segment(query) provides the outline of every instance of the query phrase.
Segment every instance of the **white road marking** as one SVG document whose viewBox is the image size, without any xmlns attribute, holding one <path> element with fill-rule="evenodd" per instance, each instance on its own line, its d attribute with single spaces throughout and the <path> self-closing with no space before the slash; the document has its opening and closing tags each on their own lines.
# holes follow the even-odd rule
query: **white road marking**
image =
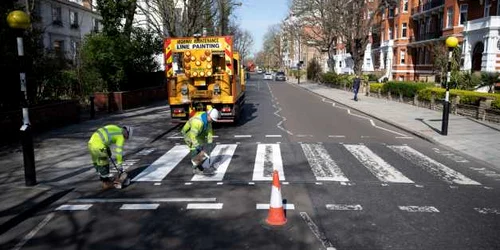
<svg viewBox="0 0 500 250">
<path fill-rule="evenodd" d="M 255 182 L 248 182 L 249 185 L 255 185 Z"/>
<path fill-rule="evenodd" d="M 283 136 L 281 135 L 265 135 L 266 138 L 280 138 Z"/>
<path fill-rule="evenodd" d="M 343 135 L 330 135 L 327 137 L 332 138 L 345 138 L 345 136 Z"/>
<path fill-rule="evenodd" d="M 185 137 L 181 136 L 171 136 L 166 138 L 170 139 L 182 139 Z"/>
<path fill-rule="evenodd" d="M 415 139 L 413 137 L 403 136 L 399 136 L 394 138 L 401 139 Z"/>
<path fill-rule="evenodd" d="M 302 138 L 307 137 L 312 137 L 310 138 L 314 137 L 311 135 L 307 135 L 299 134 L 295 136 Z"/>
<path fill-rule="evenodd" d="M 153 152 L 154 150 L 155 152 L 155 148 L 151 148 L 149 149 L 144 149 L 138 152 L 137 155 L 146 156 Z"/>
<path fill-rule="evenodd" d="M 234 135 L 234 138 L 250 138 L 253 136 L 251 135 Z"/>
<path fill-rule="evenodd" d="M 194 183 L 190 182 L 187 182 L 183 185 L 192 185 Z"/>
<path fill-rule="evenodd" d="M 223 185 L 223 182 L 218 182 L 215 184 L 219 185 Z"/>
<path fill-rule="evenodd" d="M 108 198 L 103 198 L 101 199 L 97 198 L 92 199 L 77 199 L 69 201 L 75 203 L 158 203 L 181 202 L 215 202 L 217 198 L 114 198 L 116 199 Z"/>
<path fill-rule="evenodd" d="M 462 174 L 432 159 L 426 156 L 412 148 L 408 146 L 387 146 L 408 160 L 418 165 L 427 171 L 448 183 L 452 184 L 471 185 L 481 185 L 480 183 L 468 178 Z"/>
<path fill-rule="evenodd" d="M 327 151 L 322 145 L 318 144 L 307 144 L 303 143 L 301 146 L 304 153 L 308 161 L 313 173 L 318 181 L 349 181 L 340 168 L 336 163 L 330 156 Z"/>
<path fill-rule="evenodd" d="M 237 144 L 221 144 L 216 146 L 213 150 L 210 155 L 210 163 L 207 159 L 203 164 L 203 168 L 207 168 L 212 167 L 217 168 L 213 175 L 208 176 L 208 175 L 197 174 L 192 177 L 191 181 L 222 181 L 229 165 L 232 157 L 236 149 Z"/>
<path fill-rule="evenodd" d="M 306 223 L 312 232 L 316 237 L 322 244 L 327 250 L 336 250 L 336 248 L 334 248 L 332 243 L 327 239 L 323 232 L 321 232 L 317 225 L 314 222 L 309 216 L 306 212 L 300 212 L 300 215 Z"/>
<path fill-rule="evenodd" d="M 500 209 L 492 208 L 475 208 L 473 209 L 482 214 L 493 214 L 500 215 Z"/>
<path fill-rule="evenodd" d="M 159 206 L 159 204 L 157 203 L 155 204 L 123 204 L 120 208 L 120 210 L 154 210 L 158 208 Z"/>
<path fill-rule="evenodd" d="M 289 182 L 282 182 L 283 185 L 289 185 Z"/>
<path fill-rule="evenodd" d="M 373 152 L 367 147 L 363 145 L 344 145 L 348 151 L 352 154 L 373 174 L 380 180 L 384 182 L 409 183 L 415 183 L 405 176 L 398 170 L 385 161 Z"/>
<path fill-rule="evenodd" d="M 277 169 L 280 181 L 286 180 L 283 171 L 283 166 L 280 148 L 280 144 L 257 144 L 257 151 L 255 161 L 253 174 L 252 181 L 272 181 L 272 172 Z"/>
<path fill-rule="evenodd" d="M 12 250 L 19 250 L 30 240 L 35 236 L 37 232 L 43 228 L 54 216 L 55 215 L 54 213 L 50 213 L 32 230 L 18 243 L 15 246 Z"/>
<path fill-rule="evenodd" d="M 340 204 L 326 204 L 326 209 L 330 210 L 347 211 L 351 210 L 355 210 L 357 211 L 362 210 L 362 206 L 358 204 L 354 205 Z"/>
<path fill-rule="evenodd" d="M 132 181 L 139 182 L 156 182 L 160 181 L 166 177 L 185 156 L 189 154 L 189 148 L 184 145 L 179 145 L 174 147 L 154 162 L 148 167 L 136 176 Z"/>
<path fill-rule="evenodd" d="M 69 211 L 84 210 L 88 210 L 91 206 L 92 208 L 92 204 L 73 205 L 69 205 L 65 204 L 67 205 L 62 205 L 55 209 L 55 210 L 62 211 Z"/>
<path fill-rule="evenodd" d="M 410 212 L 438 212 L 440 211 L 436 208 L 432 206 L 398 206 L 400 210 Z"/>
<path fill-rule="evenodd" d="M 162 184 L 160 183 L 154 183 L 155 186 L 160 186 Z"/>
<path fill-rule="evenodd" d="M 188 203 L 186 209 L 222 209 L 223 207 L 223 203 Z"/>
<path fill-rule="evenodd" d="M 259 210 L 266 210 L 270 208 L 270 204 L 266 203 L 260 203 L 256 204 L 256 209 Z M 294 210 L 295 208 L 294 204 L 290 204 L 286 203 L 287 204 L 283 204 L 283 208 L 286 210 Z"/>
</svg>

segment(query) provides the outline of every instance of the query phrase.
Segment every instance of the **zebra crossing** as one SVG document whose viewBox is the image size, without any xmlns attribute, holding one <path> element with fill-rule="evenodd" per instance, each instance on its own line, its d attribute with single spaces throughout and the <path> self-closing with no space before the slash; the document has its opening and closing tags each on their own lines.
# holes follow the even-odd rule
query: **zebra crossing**
<svg viewBox="0 0 500 250">
<path fill-rule="evenodd" d="M 213 166 L 216 170 L 214 174 L 209 176 L 200 174 L 180 175 L 186 182 L 216 182 L 229 181 L 234 177 L 252 183 L 272 180 L 272 172 L 277 169 L 282 182 L 297 174 L 294 170 L 299 167 L 310 173 L 299 176 L 295 176 L 295 180 L 299 179 L 312 182 L 338 182 L 344 185 L 353 181 L 349 175 L 349 167 L 364 168 L 366 172 L 385 186 L 389 183 L 404 184 L 410 184 L 421 183 L 421 180 L 412 180 L 404 171 L 408 171 L 408 167 L 402 167 L 393 160 L 388 159 L 386 154 L 380 155 L 369 146 L 362 144 L 335 144 L 342 152 L 329 150 L 323 143 L 304 143 L 292 144 L 270 143 L 260 144 L 217 144 L 211 153 L 210 162 L 206 161 L 204 167 Z M 447 184 L 477 186 L 482 184 L 407 145 L 384 145 L 382 150 L 387 150 L 399 158 L 397 162 L 405 161 L 405 165 L 411 166 L 434 177 L 433 179 Z M 175 145 L 160 156 L 135 176 L 131 182 L 155 182 L 168 181 L 175 169 L 185 169 L 180 171 L 190 171 L 190 152 L 188 147 L 184 145 Z M 346 166 L 346 159 L 356 162 Z M 296 160 L 299 164 L 289 164 Z M 344 164 L 338 164 L 339 159 Z M 295 158 L 290 161 L 287 157 Z M 227 172 L 232 172 L 229 177 Z"/>
</svg>

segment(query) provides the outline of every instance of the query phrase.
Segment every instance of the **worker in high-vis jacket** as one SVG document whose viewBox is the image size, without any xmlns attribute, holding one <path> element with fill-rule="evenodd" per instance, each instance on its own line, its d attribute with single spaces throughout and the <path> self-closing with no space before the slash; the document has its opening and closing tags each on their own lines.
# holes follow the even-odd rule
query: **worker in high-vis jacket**
<svg viewBox="0 0 500 250">
<path fill-rule="evenodd" d="M 217 122 L 220 115 L 218 110 L 214 108 L 207 111 L 199 111 L 190 118 L 182 128 L 181 133 L 183 134 L 185 143 L 190 149 L 193 167 L 193 171 L 196 175 L 200 172 L 207 173 L 214 169 L 209 169 L 205 170 L 202 166 L 203 161 L 208 158 L 207 152 L 209 152 L 213 147 L 213 132 L 212 123 L 213 121 Z"/>
<path fill-rule="evenodd" d="M 88 143 L 88 148 L 90 152 L 93 164 L 101 180 L 103 189 L 107 189 L 117 185 L 114 182 L 114 176 L 110 174 L 109 163 L 109 159 L 112 155 L 111 147 L 114 146 L 114 149 L 116 161 L 116 166 L 121 174 L 123 171 L 123 148 L 126 140 L 131 138 L 133 130 L 131 126 L 106 125 L 93 133 Z"/>
</svg>

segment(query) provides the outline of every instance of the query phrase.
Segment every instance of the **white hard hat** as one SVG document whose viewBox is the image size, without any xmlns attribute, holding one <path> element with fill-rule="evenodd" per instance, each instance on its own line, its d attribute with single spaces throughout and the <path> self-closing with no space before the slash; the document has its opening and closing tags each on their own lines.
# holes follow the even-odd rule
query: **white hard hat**
<svg viewBox="0 0 500 250">
<path fill-rule="evenodd" d="M 128 133 L 128 138 L 129 140 L 132 136 L 133 132 L 133 127 L 129 126 L 123 126 L 123 127 Z"/>
<path fill-rule="evenodd" d="M 212 120 L 217 122 L 220 116 L 220 114 L 218 110 L 214 108 L 210 109 L 212 110 L 209 110 L 208 114 Z"/>
</svg>

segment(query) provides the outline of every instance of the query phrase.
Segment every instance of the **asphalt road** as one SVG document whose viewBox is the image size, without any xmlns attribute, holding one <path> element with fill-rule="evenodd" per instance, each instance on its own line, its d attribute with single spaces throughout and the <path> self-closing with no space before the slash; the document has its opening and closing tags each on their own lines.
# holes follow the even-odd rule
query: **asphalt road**
<svg viewBox="0 0 500 250">
<path fill-rule="evenodd" d="M 80 184 L 72 193 L 33 218 L 36 226 L 19 232 L 16 249 L 500 249 L 500 183 L 493 178 L 487 168 L 476 161 L 451 150 L 425 141 L 380 121 L 365 116 L 285 82 L 265 81 L 258 75 L 253 75 L 247 86 L 247 102 L 241 122 L 234 126 L 222 125 L 216 127 L 217 146 L 212 153 L 217 174 L 209 178 L 192 175 L 188 154 L 177 131 L 168 134 L 127 159 L 133 182 L 129 187 L 119 190 L 100 191 L 94 178 Z M 270 202 L 272 168 L 280 171 L 281 191 L 286 209 L 287 224 L 280 227 L 270 227 L 265 221 L 268 211 L 264 206 Z M 7 248 L 16 248 L 14 242 Z"/>
</svg>

